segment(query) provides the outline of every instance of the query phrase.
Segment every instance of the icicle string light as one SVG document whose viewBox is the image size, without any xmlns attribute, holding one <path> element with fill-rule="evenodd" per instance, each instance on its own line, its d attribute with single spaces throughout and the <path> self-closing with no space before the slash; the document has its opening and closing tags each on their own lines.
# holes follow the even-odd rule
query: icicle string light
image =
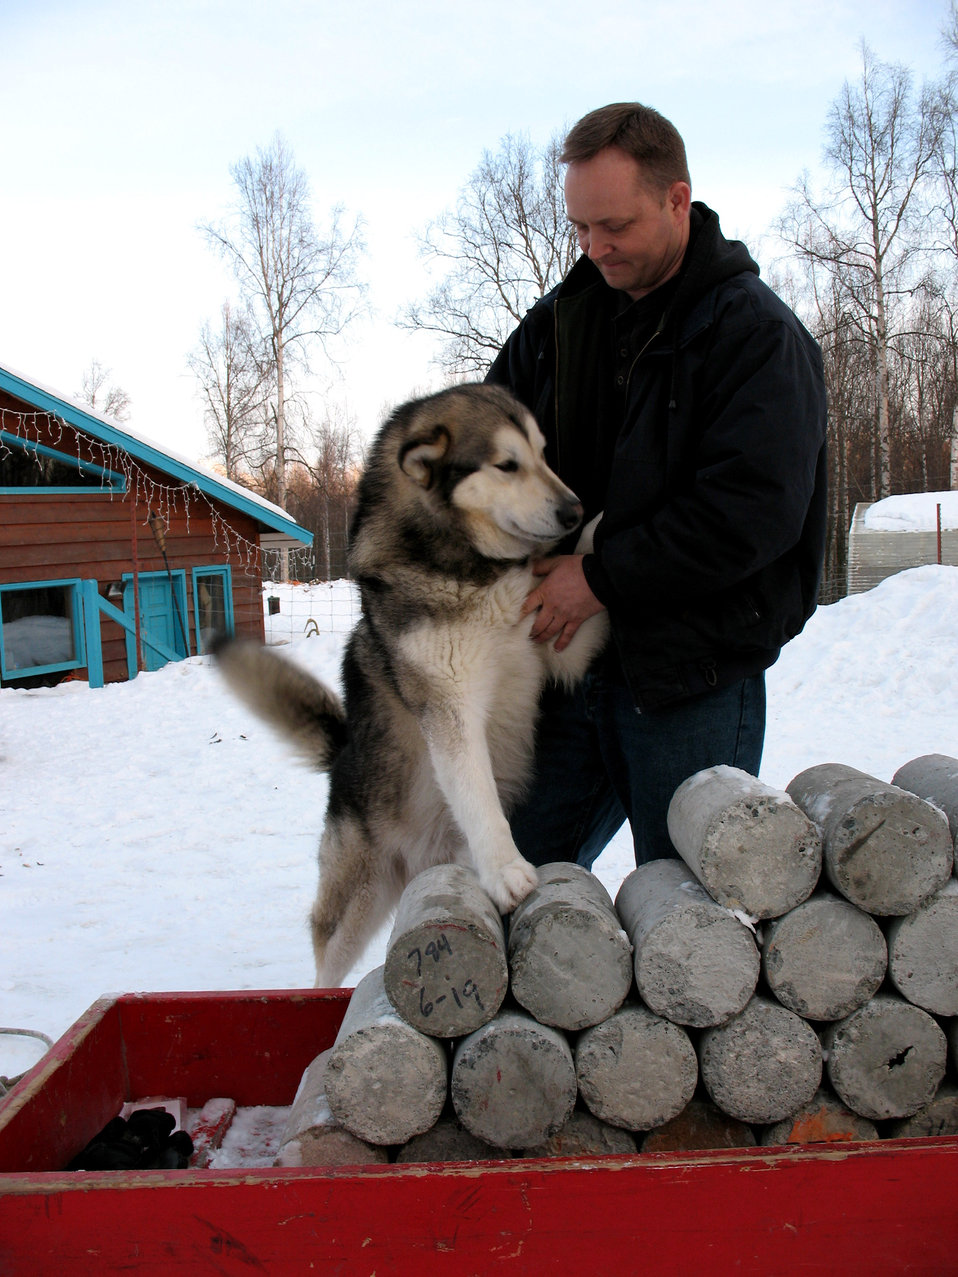
<svg viewBox="0 0 958 1277">
<path fill-rule="evenodd" d="M 41 445 L 54 449 L 63 456 L 76 456 L 78 472 L 93 464 L 101 470 L 101 491 L 111 498 L 130 499 L 144 510 L 143 526 L 147 526 L 150 510 L 156 510 L 169 526 L 174 513 L 182 509 L 188 534 L 191 530 L 191 514 L 198 505 L 204 505 L 210 516 L 215 548 L 232 562 L 238 560 L 250 575 L 277 569 L 282 551 L 266 549 L 244 537 L 224 518 L 211 498 L 195 483 L 164 484 L 155 479 L 124 449 L 97 439 L 52 414 L 44 412 L 22 412 L 0 407 L 0 430 L 16 437 L 29 449 Z M 127 493 L 120 493 L 110 486 L 106 476 L 109 471 L 123 475 Z M 0 438 L 0 457 L 12 455 L 13 449 Z"/>
</svg>

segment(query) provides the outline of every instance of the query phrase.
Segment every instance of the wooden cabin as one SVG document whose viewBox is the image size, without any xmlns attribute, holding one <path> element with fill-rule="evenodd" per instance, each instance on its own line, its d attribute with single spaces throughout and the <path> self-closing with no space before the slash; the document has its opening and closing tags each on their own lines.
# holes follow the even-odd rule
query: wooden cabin
<svg viewBox="0 0 958 1277">
<path fill-rule="evenodd" d="M 310 545 L 313 536 L 279 508 L 213 472 L 179 458 L 122 425 L 0 366 L 0 687 L 50 686 L 68 677 L 84 678 L 93 686 L 122 681 L 175 660 L 204 652 L 213 634 L 242 632 L 263 640 L 262 572 L 280 552 Z"/>
</svg>

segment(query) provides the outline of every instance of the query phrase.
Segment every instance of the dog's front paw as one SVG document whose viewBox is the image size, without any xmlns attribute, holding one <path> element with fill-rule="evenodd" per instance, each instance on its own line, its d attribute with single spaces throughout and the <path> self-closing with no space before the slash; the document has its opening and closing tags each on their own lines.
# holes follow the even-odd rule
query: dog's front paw
<svg viewBox="0 0 958 1277">
<path fill-rule="evenodd" d="M 518 855 L 501 869 L 496 879 L 489 887 L 489 894 L 501 913 L 510 913 L 536 887 L 538 880 L 536 869 L 522 857 Z"/>
</svg>

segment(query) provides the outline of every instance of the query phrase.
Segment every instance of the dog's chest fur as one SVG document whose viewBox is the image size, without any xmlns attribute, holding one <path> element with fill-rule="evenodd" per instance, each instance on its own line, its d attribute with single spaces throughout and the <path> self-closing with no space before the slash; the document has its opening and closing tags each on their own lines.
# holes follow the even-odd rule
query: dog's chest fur
<svg viewBox="0 0 958 1277">
<path fill-rule="evenodd" d="M 490 709 L 505 694 L 534 705 L 545 676 L 543 655 L 528 637 L 533 618 L 522 616 L 522 605 L 533 584 L 533 574 L 526 565 L 509 568 L 490 586 L 465 585 L 448 579 L 432 582 L 428 612 L 410 620 L 395 638 L 398 674 L 404 701 L 408 694 L 418 707 L 433 698 L 465 700 Z M 416 614 L 406 607 L 406 618 Z"/>
</svg>

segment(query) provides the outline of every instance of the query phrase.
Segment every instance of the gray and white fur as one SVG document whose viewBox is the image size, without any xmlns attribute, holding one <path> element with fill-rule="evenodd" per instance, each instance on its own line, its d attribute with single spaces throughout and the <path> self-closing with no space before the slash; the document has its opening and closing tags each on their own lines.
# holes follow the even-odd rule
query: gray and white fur
<svg viewBox="0 0 958 1277">
<path fill-rule="evenodd" d="M 536 885 L 536 870 L 521 856 L 511 836 L 506 814 L 530 784 L 538 697 L 548 678 L 575 683 L 607 639 L 605 612 L 583 623 L 564 652 L 529 639 L 533 616 L 521 617 L 522 605 L 535 583 L 531 562 L 553 550 L 582 520 L 581 504 L 544 462 L 542 436 L 531 414 L 500 387 L 464 384 L 403 405 L 386 421 L 369 451 L 351 531 L 350 570 L 359 587 L 362 611 L 343 658 L 343 698 L 295 665 L 251 641 L 229 640 L 217 647 L 220 668 L 234 689 L 331 779 L 326 819 L 319 850 L 319 891 L 310 916 L 318 987 L 338 986 L 390 914 L 409 879 L 436 863 L 457 862 L 472 867 L 500 911 L 509 913 Z"/>
</svg>

